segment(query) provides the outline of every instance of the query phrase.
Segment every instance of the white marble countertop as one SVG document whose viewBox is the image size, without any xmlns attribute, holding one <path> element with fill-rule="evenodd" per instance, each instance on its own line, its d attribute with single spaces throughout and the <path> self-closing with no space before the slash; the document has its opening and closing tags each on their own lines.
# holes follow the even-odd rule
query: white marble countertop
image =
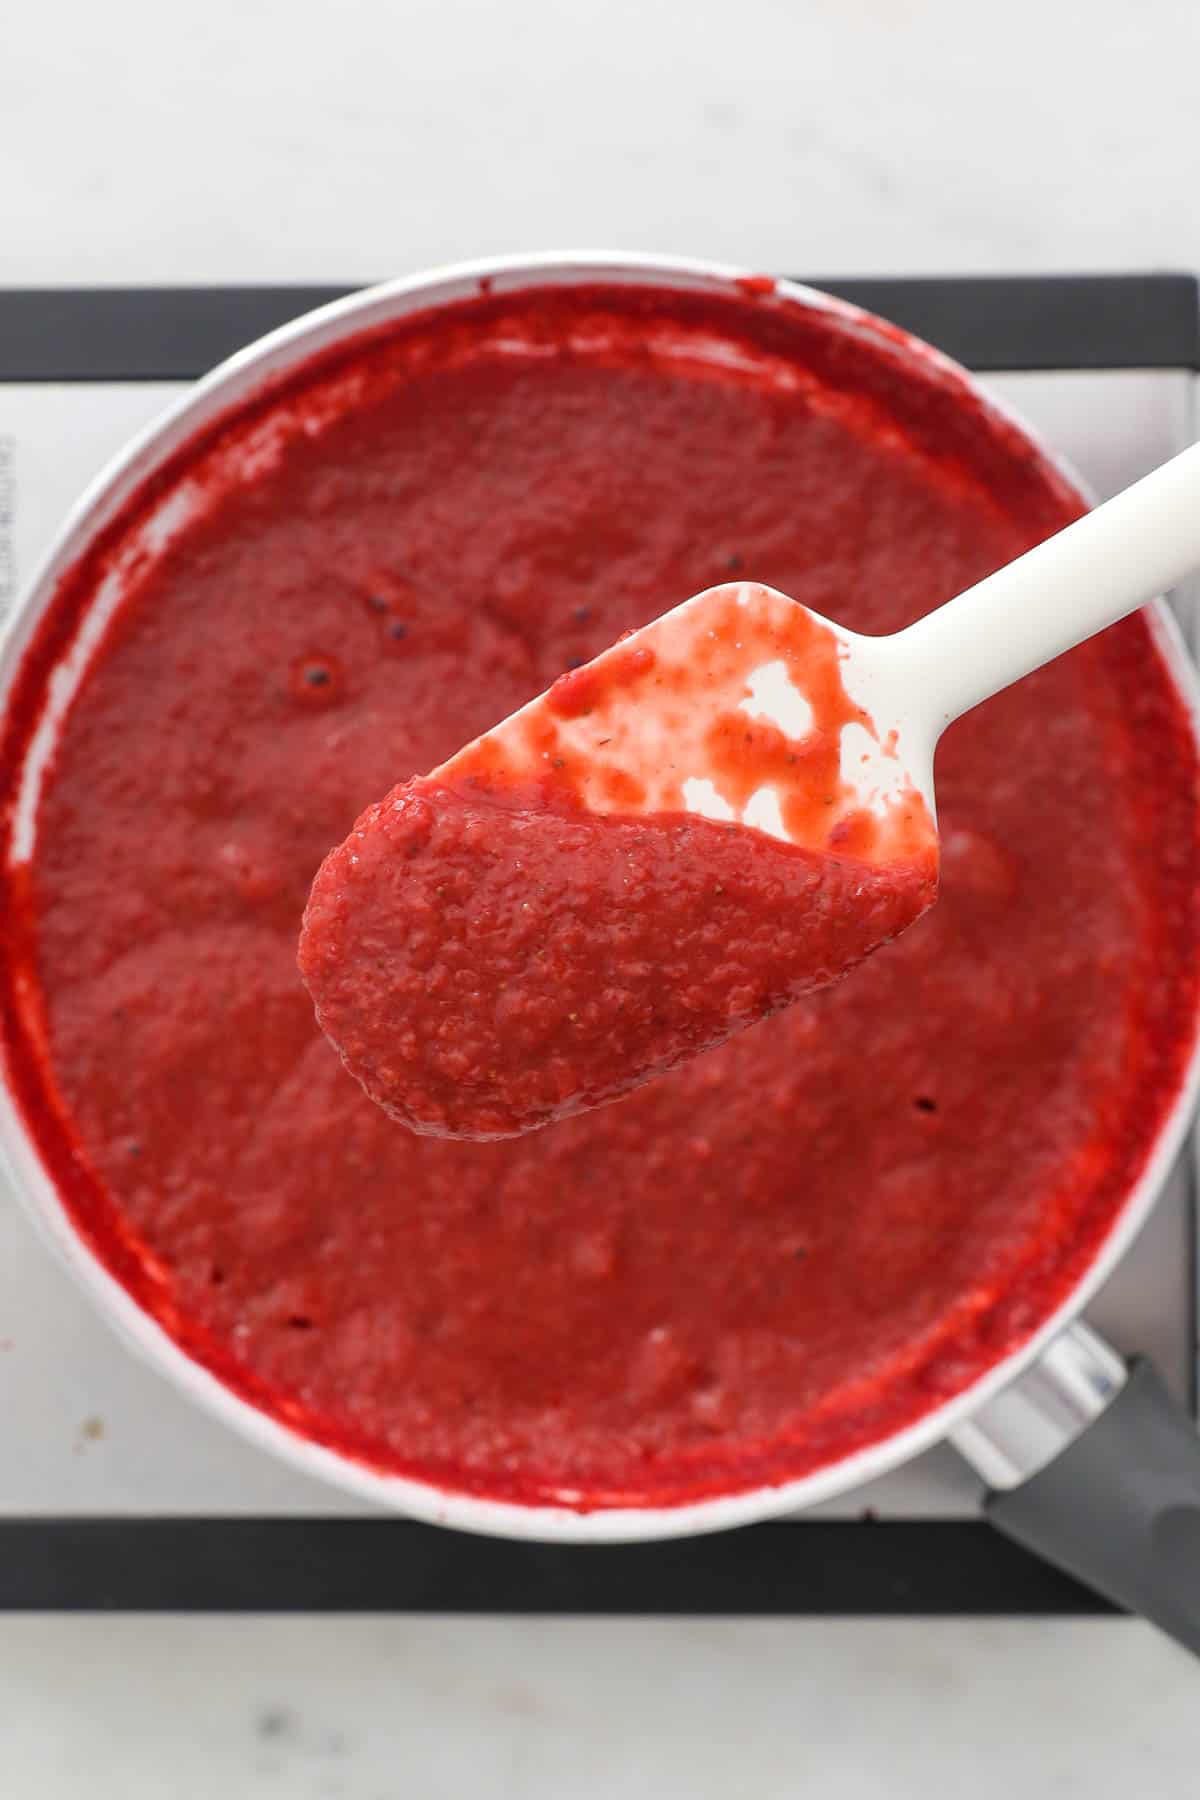
<svg viewBox="0 0 1200 1800">
<path fill-rule="evenodd" d="M 1095 0 L 1086 10 L 1035 0 L 972 8 L 956 0 L 689 0 L 344 0 L 338 7 L 294 0 L 111 0 L 103 7 L 29 0 L 6 11 L 0 62 L 0 280 L 13 284 L 365 279 L 481 252 L 586 244 L 712 254 L 754 266 L 834 274 L 1200 267 L 1200 10 L 1192 0 Z M 730 1622 L 10 1617 L 0 1622 L 0 1790 L 7 1800 L 213 1800 L 433 1797 L 701 1800 L 817 1793 L 832 1800 L 969 1792 L 974 1800 L 1058 1794 L 1189 1800 L 1200 1782 L 1195 1665 L 1140 1624 L 1117 1621 L 821 1620 Z"/>
<path fill-rule="evenodd" d="M 1190 1800 L 1197 1790 L 1196 1666 L 1140 1624 L 1112 1621 L 1043 1622 L 767 1621 L 680 1622 L 324 1619 L 126 1619 L 71 1621 L 30 1618 L 5 1623 L 0 1690 L 0 1780 L 6 1800 L 471 1800 L 942 1800 L 1038 1800 L 1087 1794 L 1089 1800 Z"/>
</svg>

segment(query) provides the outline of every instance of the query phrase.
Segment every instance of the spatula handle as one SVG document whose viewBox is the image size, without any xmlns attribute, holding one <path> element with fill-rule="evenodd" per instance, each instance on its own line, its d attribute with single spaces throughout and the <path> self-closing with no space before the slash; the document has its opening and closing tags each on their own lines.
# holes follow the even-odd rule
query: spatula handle
<svg viewBox="0 0 1200 1800">
<path fill-rule="evenodd" d="M 937 735 L 955 717 L 1137 608 L 1200 566 L 1200 446 L 1196 444 L 1023 556 L 984 579 L 891 640 L 915 682 L 923 682 Z"/>
</svg>

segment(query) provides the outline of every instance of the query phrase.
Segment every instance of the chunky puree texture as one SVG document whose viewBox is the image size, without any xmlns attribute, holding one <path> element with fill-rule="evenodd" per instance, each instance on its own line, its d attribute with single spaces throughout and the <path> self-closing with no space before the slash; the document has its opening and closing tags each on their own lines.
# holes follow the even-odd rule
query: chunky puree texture
<svg viewBox="0 0 1200 1800">
<path fill-rule="evenodd" d="M 419 1133 L 478 1140 L 517 1136 L 621 1096 L 840 976 L 919 917 L 936 893 L 936 864 L 882 868 L 782 843 L 757 830 L 692 816 L 595 814 L 503 788 L 448 788 L 416 779 L 368 809 L 319 871 L 306 912 L 299 962 L 323 1027 L 366 1092 L 396 1120 Z"/>
<path fill-rule="evenodd" d="M 295 964 L 301 916 L 317 866 L 370 802 L 419 774 L 673 599 L 744 573 L 866 632 L 896 629 L 1068 520 L 1080 503 L 1010 429 L 981 414 L 940 366 L 918 375 L 900 342 L 776 299 L 766 285 L 736 302 L 603 287 L 489 296 L 362 340 L 213 430 L 135 500 L 63 586 L 23 664 L 0 766 L 11 785 L 43 711 L 48 675 L 148 507 L 186 475 L 201 503 L 164 552 L 122 561 L 124 597 L 75 697 L 41 787 L 33 861 L 4 863 L 3 1032 L 9 1080 L 84 1239 L 175 1339 L 244 1397 L 351 1457 L 439 1485 L 524 1502 L 677 1504 L 802 1474 L 906 1424 L 974 1379 L 1039 1325 L 1096 1254 L 1175 1094 L 1191 1043 L 1197 988 L 1195 767 L 1187 722 L 1142 618 L 1126 622 L 958 722 L 940 750 L 941 900 L 930 915 L 846 978 L 619 1102 L 508 1143 L 445 1142 L 400 1130 L 357 1087 L 320 1031 Z"/>
</svg>

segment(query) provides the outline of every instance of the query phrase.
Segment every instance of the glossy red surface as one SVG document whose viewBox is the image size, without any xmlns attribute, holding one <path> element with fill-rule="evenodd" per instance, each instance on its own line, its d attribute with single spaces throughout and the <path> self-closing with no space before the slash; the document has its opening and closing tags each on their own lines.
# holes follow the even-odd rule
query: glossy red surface
<svg viewBox="0 0 1200 1800">
<path fill-rule="evenodd" d="M 588 289 L 490 297 L 367 340 L 232 419 L 155 480 L 63 585 L 23 666 L 0 759 L 10 828 L 14 778 L 44 707 L 47 681 L 98 585 L 156 498 L 190 472 L 205 502 L 164 553 L 127 566 L 125 598 L 75 699 L 43 787 L 32 867 L 4 866 L 3 1016 L 8 1077 L 83 1237 L 170 1334 L 240 1394 L 348 1455 L 445 1486 L 527 1502 L 674 1504 L 797 1476 L 907 1424 L 1020 1344 L 1070 1290 L 1106 1238 L 1178 1089 L 1197 1010 L 1196 770 L 1188 724 L 1142 619 L 1128 621 L 956 724 L 939 754 L 943 894 L 934 912 L 844 980 L 616 1104 L 512 1143 L 450 1144 L 400 1131 L 358 1090 L 317 1028 L 294 962 L 300 916 L 317 866 L 374 797 L 427 768 L 673 598 L 744 572 L 866 632 L 896 629 L 1067 520 L 1079 503 L 1010 430 L 979 414 L 940 369 L 915 377 L 901 347 L 757 292 L 737 301 Z"/>
<path fill-rule="evenodd" d="M 839 977 L 918 918 L 936 895 L 936 861 L 878 866 L 781 843 L 758 831 L 684 815 L 597 814 L 503 786 L 444 786 L 419 779 L 405 784 L 367 810 L 318 873 L 305 916 L 298 961 L 326 1033 L 369 1096 L 408 1129 L 441 1137 L 485 1140 L 516 1136 L 618 1098 Z"/>
</svg>

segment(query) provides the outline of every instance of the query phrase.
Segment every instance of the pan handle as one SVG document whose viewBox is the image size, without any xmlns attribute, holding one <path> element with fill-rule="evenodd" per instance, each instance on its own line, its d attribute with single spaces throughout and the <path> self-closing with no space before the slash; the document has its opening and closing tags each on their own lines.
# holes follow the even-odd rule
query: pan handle
<svg viewBox="0 0 1200 1800">
<path fill-rule="evenodd" d="M 1039 1360 L 953 1432 L 950 1440 L 988 1484 L 985 1515 L 1000 1531 L 1125 1607 L 1146 1617 L 1195 1654 L 1200 1656 L 1200 1434 L 1184 1409 L 1172 1398 L 1153 1363 L 1137 1357 L 1128 1364 L 1089 1327 L 1079 1324 L 1055 1339 Z"/>
</svg>

